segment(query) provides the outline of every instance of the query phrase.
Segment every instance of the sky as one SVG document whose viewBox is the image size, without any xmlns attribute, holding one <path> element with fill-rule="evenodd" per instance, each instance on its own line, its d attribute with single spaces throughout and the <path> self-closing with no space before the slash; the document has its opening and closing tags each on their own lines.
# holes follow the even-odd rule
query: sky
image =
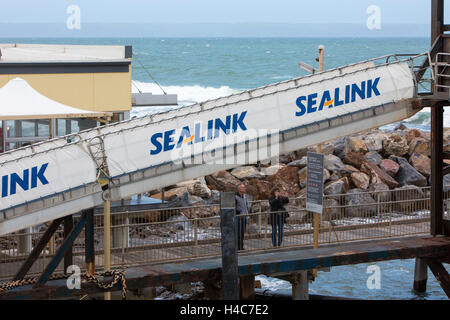
<svg viewBox="0 0 450 320">
<path fill-rule="evenodd" d="M 318 23 L 322 24 L 345 23 L 365 23 L 369 15 L 366 11 L 369 6 L 376 5 L 381 9 L 381 22 L 387 24 L 429 24 L 430 15 L 430 0 L 281 0 L 37 0 L 0 0 L 0 23 L 36 23 L 65 22 L 68 16 L 67 9 L 69 5 L 76 5 L 80 8 L 82 21 L 88 23 L 198 23 Z M 446 11 L 446 16 L 450 18 L 450 6 Z"/>
</svg>

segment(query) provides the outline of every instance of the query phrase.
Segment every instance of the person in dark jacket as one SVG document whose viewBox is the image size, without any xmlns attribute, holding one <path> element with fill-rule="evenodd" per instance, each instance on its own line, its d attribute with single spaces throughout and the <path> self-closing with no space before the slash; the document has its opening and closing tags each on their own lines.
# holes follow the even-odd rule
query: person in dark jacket
<svg viewBox="0 0 450 320">
<path fill-rule="evenodd" d="M 244 236 L 246 228 L 247 222 L 247 217 L 242 215 L 247 215 L 249 212 L 248 196 L 245 194 L 246 188 L 244 184 L 239 184 L 237 187 L 237 191 L 235 196 L 236 206 L 236 211 L 237 233 L 237 250 L 244 250 Z"/>
<path fill-rule="evenodd" d="M 283 233 L 284 225 L 285 221 L 288 216 L 288 213 L 284 207 L 285 204 L 289 203 L 289 199 L 287 197 L 283 196 L 279 188 L 274 188 L 271 192 L 271 196 L 269 200 L 271 211 L 269 218 L 269 222 L 272 226 L 272 242 L 274 247 L 281 246 L 283 239 Z"/>
</svg>

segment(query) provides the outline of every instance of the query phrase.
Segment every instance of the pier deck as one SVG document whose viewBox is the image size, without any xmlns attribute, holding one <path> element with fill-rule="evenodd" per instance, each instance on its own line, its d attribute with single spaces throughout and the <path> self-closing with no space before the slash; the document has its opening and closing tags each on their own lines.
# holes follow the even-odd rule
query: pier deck
<svg viewBox="0 0 450 320">
<path fill-rule="evenodd" d="M 294 248 L 269 252 L 239 255 L 239 276 L 245 276 L 262 274 L 271 275 L 286 275 L 295 273 L 301 270 L 309 270 L 315 268 L 322 268 L 389 260 L 417 258 L 447 259 L 450 255 L 450 237 L 439 237 L 424 236 L 398 239 L 378 240 L 356 243 L 349 243 L 324 247 L 316 249 L 308 249 Z M 130 291 L 141 288 L 208 280 L 221 280 L 221 258 L 213 259 L 201 259 L 184 262 L 178 262 L 130 268 L 126 270 L 127 287 Z M 50 281 L 44 286 L 32 290 L 30 285 L 14 289 L 0 296 L 1 299 L 44 299 L 77 296 L 99 292 L 98 288 L 89 283 L 83 283 L 81 290 L 68 290 L 65 280 Z M 113 290 L 121 290 L 121 285 L 117 284 Z"/>
</svg>

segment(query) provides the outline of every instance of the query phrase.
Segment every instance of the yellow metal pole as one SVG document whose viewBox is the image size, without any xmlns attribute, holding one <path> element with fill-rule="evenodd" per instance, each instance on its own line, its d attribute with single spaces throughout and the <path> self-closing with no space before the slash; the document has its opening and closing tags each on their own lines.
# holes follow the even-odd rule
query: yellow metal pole
<svg viewBox="0 0 450 320">
<path fill-rule="evenodd" d="M 104 269 L 105 271 L 109 271 L 111 267 L 111 229 L 110 225 L 111 221 L 110 216 L 110 200 L 106 200 L 104 203 Z M 104 300 L 111 300 L 111 293 L 107 291 L 104 295 Z"/>
<path fill-rule="evenodd" d="M 321 218 L 319 213 L 314 213 L 314 248 L 318 248 L 319 246 L 319 238 L 320 220 Z M 323 45 L 319 45 L 318 50 L 319 48 L 319 55 L 318 59 L 319 65 L 319 72 L 323 72 L 324 70 L 324 47 Z M 320 143 L 317 148 L 317 153 L 322 153 L 322 144 Z M 317 269 L 313 269 L 313 276 L 317 278 L 317 274 L 318 270 Z"/>
</svg>

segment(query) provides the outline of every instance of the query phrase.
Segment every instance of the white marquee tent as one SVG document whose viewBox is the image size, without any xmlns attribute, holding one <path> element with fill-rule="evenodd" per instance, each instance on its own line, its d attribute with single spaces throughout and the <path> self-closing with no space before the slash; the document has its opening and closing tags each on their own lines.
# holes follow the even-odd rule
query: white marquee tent
<svg viewBox="0 0 450 320">
<path fill-rule="evenodd" d="M 50 99 L 40 93 L 30 86 L 27 81 L 21 78 L 16 78 L 11 80 L 4 86 L 0 90 L 0 120 L 14 120 L 37 119 L 53 119 L 99 117 L 111 116 L 113 113 L 105 112 L 96 112 L 88 111 L 68 106 Z"/>
</svg>

